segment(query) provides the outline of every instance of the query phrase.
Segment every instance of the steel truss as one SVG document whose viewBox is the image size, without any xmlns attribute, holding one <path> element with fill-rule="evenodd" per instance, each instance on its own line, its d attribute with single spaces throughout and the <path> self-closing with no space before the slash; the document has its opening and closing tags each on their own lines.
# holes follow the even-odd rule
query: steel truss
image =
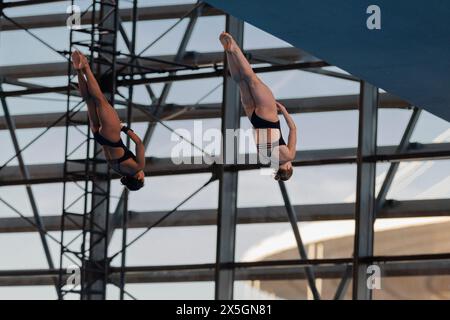
<svg viewBox="0 0 450 320">
<path fill-rule="evenodd" d="M 120 287 L 120 299 L 135 297 L 125 289 L 127 283 L 186 281 L 215 281 L 215 298 L 233 300 L 233 285 L 236 280 L 258 280 L 305 279 L 315 299 L 321 298 L 316 282 L 316 278 L 341 279 L 334 299 L 342 299 L 353 279 L 353 299 L 371 299 L 371 293 L 365 285 L 367 265 L 384 263 L 386 276 L 417 275 L 440 275 L 449 273 L 450 254 L 373 257 L 373 224 L 376 218 L 448 215 L 450 207 L 449 199 L 422 201 L 394 201 L 385 198 L 401 161 L 450 158 L 449 143 L 421 145 L 409 141 L 421 111 L 415 107 L 400 145 L 376 147 L 377 113 L 379 108 L 412 108 L 408 103 L 386 93 L 379 94 L 378 89 L 362 81 L 360 95 L 283 100 L 291 112 L 322 112 L 346 110 L 360 110 L 358 148 L 327 150 L 299 151 L 293 165 L 302 166 L 355 163 L 357 167 L 357 195 L 355 204 L 338 204 L 293 206 L 284 183 L 279 184 L 284 203 L 283 207 L 261 208 L 236 208 L 238 171 L 256 169 L 260 165 L 241 165 L 237 159 L 226 165 L 211 165 L 172 166 L 167 159 L 147 159 L 146 174 L 161 175 L 205 172 L 211 174 L 211 178 L 169 212 L 130 212 L 128 208 L 128 193 L 124 190 L 115 209 L 110 211 L 110 181 L 118 177 L 110 173 L 98 147 L 87 127 L 87 114 L 82 108 L 69 58 L 67 65 L 54 63 L 37 66 L 14 66 L 0 67 L 2 82 L 22 87 L 18 90 L 0 91 L 5 116 L 0 119 L 0 129 L 8 129 L 15 146 L 15 155 L 0 167 L 0 186 L 26 184 L 30 203 L 34 202 L 31 185 L 37 183 L 64 182 L 63 212 L 61 216 L 40 217 L 38 210 L 33 210 L 34 219 L 29 219 L 1 198 L 21 218 L 1 219 L 0 232 L 39 232 L 44 249 L 48 247 L 47 237 L 61 245 L 60 268 L 54 268 L 47 248 L 48 270 L 0 271 L 0 285 L 57 285 L 59 297 L 63 298 L 68 294 L 76 295 L 81 299 L 105 299 L 107 283 Z M 91 5 L 81 18 L 83 24 L 90 27 L 70 31 L 70 49 L 79 48 L 89 52 L 91 65 L 110 103 L 127 107 L 118 113 L 131 125 L 136 122 L 147 122 L 148 126 L 143 141 L 148 146 L 157 123 L 171 130 L 163 119 L 200 119 L 222 117 L 222 129 L 238 128 L 241 114 L 238 89 L 227 75 L 227 66 L 222 53 L 203 54 L 186 52 L 187 45 L 199 17 L 225 15 L 218 10 L 200 2 L 196 4 L 138 8 L 135 0 L 131 9 L 119 9 L 115 0 L 93 0 Z M 198 265 L 132 267 L 126 264 L 126 250 L 154 227 L 217 225 L 218 229 L 216 263 Z M 235 240 L 236 224 L 265 222 L 290 222 L 297 243 L 300 259 L 285 261 L 264 261 L 245 263 L 235 261 Z M 356 223 L 354 257 L 341 259 L 309 259 L 298 226 L 299 221 L 354 219 Z M 295 48 L 250 50 L 246 55 L 253 64 L 266 64 L 254 68 L 256 72 L 263 73 L 290 70 L 300 70 L 351 81 L 361 81 L 353 76 L 324 69 L 328 64 Z M 196 104 L 188 106 L 168 105 L 166 101 L 173 82 L 223 77 L 223 99 L 221 104 Z M 54 126 L 66 126 L 65 163 L 50 165 L 26 165 L 21 156 L 22 151 Z M 49 114 L 39 116 L 9 116 L 6 99 L 42 93 L 58 93 L 67 97 L 67 109 L 65 115 Z M 63 26 L 67 17 L 59 14 L 46 15 L 42 22 L 33 17 L 10 18 L 3 11 L 3 30 L 24 30 L 50 49 L 68 58 L 69 53 L 51 47 L 33 33 L 33 28 Z M 179 18 L 170 28 L 140 52 L 136 53 L 136 27 L 138 20 L 150 20 Z M 145 51 L 179 24 L 184 19 L 190 20 L 175 56 L 146 56 Z M 217 180 L 219 184 L 219 202 L 217 210 L 177 210 L 212 182 Z M 20 78 L 62 75 L 68 73 L 68 85 L 49 87 L 23 82 Z M 15 128 L 47 128 L 28 145 L 20 147 L 15 136 Z M 374 185 L 376 164 L 384 160 L 391 164 L 379 195 L 375 196 Z M 226 15 L 226 27 L 241 44 L 243 37 L 243 22 Z M 133 102 L 133 85 L 145 85 L 151 105 L 140 105 Z M 122 248 L 110 255 L 107 248 L 115 230 L 122 230 Z M 51 0 L 7 2 L 3 4 L 5 10 Z M 127 228 L 146 228 L 132 240 L 127 238 Z M 116 45 L 119 35 L 124 39 L 128 52 L 117 51 Z M 162 94 L 158 97 L 151 88 L 154 83 L 164 83 Z M 80 285 L 73 285 L 70 272 L 80 271 Z M 123 26 L 123 21 L 132 22 L 132 34 L 129 38 Z M 61 242 L 50 236 L 47 231 L 61 231 Z M 129 88 L 127 97 L 117 91 L 117 87 Z M 16 157 L 19 161 L 19 167 L 7 165 Z M 113 266 L 111 262 L 120 256 L 120 266 Z"/>
<path fill-rule="evenodd" d="M 79 123 L 73 123 L 72 96 L 71 92 L 75 86 L 72 82 L 73 74 L 72 65 L 69 58 L 68 63 L 68 80 L 66 126 L 66 141 L 64 171 L 63 207 L 61 226 L 61 248 L 59 284 L 62 298 L 69 293 L 78 294 L 81 299 L 105 299 L 109 264 L 107 240 L 109 221 L 110 189 L 110 173 L 106 162 L 101 152 L 101 148 L 93 139 L 89 126 L 85 126 L 84 138 L 79 143 Z M 90 63 L 95 72 L 106 98 L 114 105 L 115 82 L 116 76 L 116 56 L 109 53 L 114 51 L 117 43 L 118 11 L 118 5 L 116 1 L 100 1 L 94 0 L 91 5 L 93 16 L 99 15 L 99 21 L 93 20 L 88 28 L 72 28 L 70 32 L 70 51 L 82 45 L 89 47 L 91 54 Z M 74 268 L 79 268 L 79 283 L 67 283 L 63 270 L 74 263 Z M 81 232 L 74 236 L 66 231 L 66 225 L 78 216 L 82 216 L 81 227 Z M 87 42 L 78 40 L 80 34 L 84 35 L 88 34 L 91 39 Z M 73 199 L 74 189 L 78 185 L 81 195 Z M 85 154 L 85 158 L 80 158 L 79 151 L 82 147 Z M 75 177 L 83 177 L 82 181 L 72 182 Z M 83 165 L 74 168 L 74 164 L 81 164 Z M 72 0 L 72 6 L 77 3 Z M 71 129 L 69 124 L 74 124 Z"/>
</svg>

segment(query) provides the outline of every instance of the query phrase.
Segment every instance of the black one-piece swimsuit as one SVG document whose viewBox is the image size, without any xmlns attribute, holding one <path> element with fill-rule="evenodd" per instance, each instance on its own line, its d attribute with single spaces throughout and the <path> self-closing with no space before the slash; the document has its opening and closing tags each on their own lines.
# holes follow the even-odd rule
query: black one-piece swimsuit
<svg viewBox="0 0 450 320">
<path fill-rule="evenodd" d="M 97 131 L 95 132 L 94 133 L 94 140 L 103 146 L 104 145 L 115 148 L 122 148 L 124 151 L 124 155 L 118 159 L 108 160 L 108 162 L 112 169 L 118 173 L 119 174 L 123 175 L 127 175 L 129 174 L 124 174 L 121 170 L 121 163 L 129 159 L 130 158 L 134 159 L 136 162 L 136 157 L 125 145 L 121 139 L 117 142 L 113 142 L 109 140 L 104 137 Z"/>
<path fill-rule="evenodd" d="M 273 122 L 264 119 L 258 116 L 254 110 L 253 112 L 250 121 L 255 129 L 278 129 L 280 133 L 280 137 L 278 141 L 273 144 L 270 140 L 264 145 L 257 143 L 258 154 L 261 155 L 262 151 L 267 152 L 266 156 L 271 157 L 273 148 L 275 146 L 287 145 L 283 138 L 281 130 L 280 121 Z"/>
</svg>

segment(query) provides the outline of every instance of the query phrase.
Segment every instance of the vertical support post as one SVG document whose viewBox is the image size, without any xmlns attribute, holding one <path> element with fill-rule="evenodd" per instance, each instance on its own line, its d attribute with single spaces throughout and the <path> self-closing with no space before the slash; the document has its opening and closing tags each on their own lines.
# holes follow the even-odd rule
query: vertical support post
<svg viewBox="0 0 450 320">
<path fill-rule="evenodd" d="M 218 219 L 217 238 L 216 261 L 215 286 L 215 298 L 219 300 L 231 300 L 233 297 L 234 275 L 234 268 L 228 264 L 234 263 L 235 255 L 235 247 L 236 225 L 238 172 L 228 170 L 224 164 L 229 164 L 228 161 L 237 163 L 238 153 L 238 138 L 235 134 L 231 135 L 226 133 L 231 129 L 235 130 L 239 128 L 240 124 L 240 97 L 238 84 L 234 82 L 228 74 L 228 68 L 225 62 L 224 74 L 222 114 L 222 154 L 223 164 L 218 165 L 219 189 Z M 226 20 L 226 29 L 234 38 L 238 45 L 242 47 L 244 23 L 236 18 L 227 15 Z"/>
<path fill-rule="evenodd" d="M 104 156 L 101 151 L 101 146 L 96 143 L 94 150 L 94 172 L 97 174 L 92 183 L 92 205 L 90 215 L 90 248 L 89 261 L 87 265 L 87 275 L 89 288 L 86 291 L 86 298 L 90 300 L 104 300 L 106 297 L 106 288 L 108 277 L 109 262 L 108 255 L 108 242 L 110 181 L 108 165 L 103 161 L 100 164 L 97 160 L 104 160 Z M 109 32 L 100 34 L 99 41 L 98 59 L 111 62 L 107 65 L 98 62 L 94 66 L 99 79 L 99 83 L 105 96 L 113 107 L 116 87 L 116 70 L 115 66 L 116 56 L 116 39 L 118 27 L 118 5 L 115 0 L 105 0 L 100 2 L 100 16 L 98 26 Z"/>
<path fill-rule="evenodd" d="M 120 292 L 120 300 L 124 300 L 125 294 L 126 275 L 125 271 L 126 263 L 126 249 L 127 239 L 128 217 L 128 200 L 129 192 L 125 187 L 121 199 L 118 201 L 123 201 L 122 220 L 122 244 L 121 261 L 120 280 L 119 284 Z M 137 24 L 137 11 L 138 9 L 137 0 L 133 0 L 132 23 L 132 36 L 131 43 L 129 49 L 131 54 L 134 55 L 135 53 L 136 40 Z M 128 99 L 129 99 L 127 107 L 127 124 L 131 129 L 133 96 L 134 90 L 134 86 L 130 85 L 128 89 Z M 113 234 L 114 228 L 113 225 L 108 232 L 108 236 Z M 126 143 L 128 148 L 130 147 L 130 138 L 128 135 Z M 134 69 L 132 66 L 130 72 L 132 78 L 134 74 Z M 109 243 L 110 238 L 108 238 Z"/>
<path fill-rule="evenodd" d="M 367 268 L 369 264 L 360 260 L 366 258 L 373 255 L 373 243 L 374 235 L 373 226 L 375 218 L 375 213 L 376 205 L 375 194 L 376 162 L 366 160 L 376 154 L 377 136 L 377 120 L 378 88 L 362 80 L 360 90 L 359 113 L 358 152 L 357 153 L 357 174 L 355 220 L 355 229 L 353 271 L 353 299 L 364 300 L 370 300 L 372 293 L 367 284 Z"/>
<path fill-rule="evenodd" d="M 393 182 L 400 163 L 399 162 L 391 163 L 385 178 L 379 192 L 377 198 L 376 205 L 375 220 L 379 211 L 383 208 L 386 198 L 388 192 Z M 407 126 L 405 130 L 399 145 L 397 149 L 397 153 L 404 152 L 408 147 L 410 139 L 413 133 L 419 119 L 421 113 L 421 109 L 415 107 L 413 111 Z M 336 292 L 334 299 L 337 300 L 343 299 L 345 295 L 351 275 L 351 266 L 347 266 L 346 270 Z"/>
</svg>

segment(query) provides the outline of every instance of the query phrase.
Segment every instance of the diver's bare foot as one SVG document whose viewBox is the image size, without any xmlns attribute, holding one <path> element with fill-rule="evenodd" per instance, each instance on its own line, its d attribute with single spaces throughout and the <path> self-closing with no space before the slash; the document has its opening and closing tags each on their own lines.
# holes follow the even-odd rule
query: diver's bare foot
<svg viewBox="0 0 450 320">
<path fill-rule="evenodd" d="M 81 59 L 80 55 L 78 51 L 74 51 L 71 56 L 73 66 L 75 70 L 79 70 L 83 68 L 82 67 Z"/>
<path fill-rule="evenodd" d="M 83 70 L 90 65 L 87 59 L 80 51 L 77 50 L 72 53 L 72 62 L 75 69 L 76 70 Z"/>
<path fill-rule="evenodd" d="M 237 45 L 235 41 L 232 36 L 228 33 L 226 32 L 222 32 L 219 38 L 220 41 L 225 51 L 230 52 L 231 52 L 237 49 Z"/>
</svg>

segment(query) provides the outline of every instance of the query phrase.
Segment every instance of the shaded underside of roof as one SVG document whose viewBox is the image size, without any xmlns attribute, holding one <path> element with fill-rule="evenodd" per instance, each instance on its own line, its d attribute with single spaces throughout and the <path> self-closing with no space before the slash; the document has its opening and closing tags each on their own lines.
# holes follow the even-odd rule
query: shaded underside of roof
<svg viewBox="0 0 450 320">
<path fill-rule="evenodd" d="M 265 31 L 342 69 L 412 103 L 450 122 L 450 24 L 447 20 L 450 16 L 450 2 L 445 0 L 419 1 L 393 0 L 379 0 L 375 2 L 381 9 L 381 30 L 368 30 L 366 22 L 370 15 L 366 13 L 367 9 L 374 1 L 350 0 L 345 1 L 325 0 L 312 1 L 306 0 L 285 0 L 271 1 L 249 0 L 244 1 L 232 0 L 207 0 L 210 4 Z"/>
</svg>

